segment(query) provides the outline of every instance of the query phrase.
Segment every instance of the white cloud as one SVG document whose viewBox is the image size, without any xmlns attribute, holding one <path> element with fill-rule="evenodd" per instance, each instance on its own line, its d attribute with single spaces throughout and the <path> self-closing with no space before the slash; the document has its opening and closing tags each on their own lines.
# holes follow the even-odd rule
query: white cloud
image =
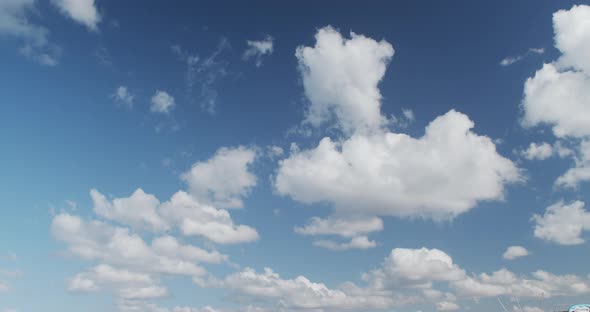
<svg viewBox="0 0 590 312">
<path fill-rule="evenodd" d="M 316 283 L 303 276 L 298 276 L 293 279 L 283 279 L 270 268 L 265 268 L 263 273 L 257 273 L 253 268 L 246 268 L 239 272 L 231 274 L 222 280 L 205 281 L 198 282 L 204 286 L 221 287 L 234 291 L 236 295 L 256 301 L 264 301 L 275 303 L 279 308 L 289 309 L 321 311 L 325 309 L 331 310 L 352 309 L 381 309 L 393 306 L 396 300 L 395 296 L 383 296 L 368 294 L 350 284 L 347 289 L 332 289 L 321 283 Z"/>
<path fill-rule="evenodd" d="M 580 201 L 575 201 L 569 204 L 563 202 L 559 202 L 548 207 L 543 216 L 535 214 L 532 219 L 535 223 L 534 230 L 535 237 L 562 245 L 575 245 L 584 243 L 581 232 L 590 230 L 590 213 L 584 209 L 584 203 Z"/>
<path fill-rule="evenodd" d="M 243 207 L 242 197 L 243 199 L 257 183 L 256 176 L 250 172 L 249 168 L 253 163 L 257 155 L 255 150 L 241 146 L 236 148 L 220 148 L 213 157 L 206 161 L 195 163 L 189 171 L 182 174 L 181 179 L 187 182 L 191 194 L 203 201 L 209 202 L 217 206 L 227 208 L 239 208 Z"/>
<path fill-rule="evenodd" d="M 381 219 L 376 217 L 370 218 L 344 218 L 329 217 L 325 219 L 314 217 L 304 227 L 295 227 L 295 232 L 304 235 L 338 235 L 343 237 L 350 238 L 350 242 L 341 243 L 331 240 L 315 240 L 313 244 L 318 247 L 326 248 L 332 250 L 366 249 L 376 247 L 376 242 L 368 239 L 367 234 L 376 231 L 381 231 L 383 228 L 383 223 Z"/>
<path fill-rule="evenodd" d="M 372 271 L 363 275 L 363 279 L 368 281 L 371 287 L 378 289 L 395 289 L 408 287 L 415 288 L 431 288 L 434 281 L 454 281 L 463 279 L 466 275 L 465 271 L 455 264 L 450 256 L 441 250 L 424 248 L 416 249 L 397 248 L 392 250 L 390 254 L 383 263 L 381 268 Z"/>
<path fill-rule="evenodd" d="M 546 51 L 542 48 L 530 48 L 526 53 L 516 56 L 510 56 L 503 59 L 500 63 L 501 66 L 508 66 L 521 61 L 527 57 L 533 54 L 542 54 Z"/>
<path fill-rule="evenodd" d="M 84 221 L 79 217 L 65 213 L 61 213 L 53 218 L 51 228 L 54 238 L 67 244 L 69 253 L 82 259 L 89 260 L 97 260 L 107 264 L 119 266 L 148 273 L 199 276 L 204 274 L 205 270 L 192 259 L 184 258 L 182 254 L 172 254 L 157 250 L 148 245 L 138 234 L 132 233 L 126 228 L 115 227 L 99 221 Z"/>
<path fill-rule="evenodd" d="M 135 98 L 134 94 L 131 93 L 126 86 L 119 86 L 113 95 L 113 99 L 118 103 L 120 103 L 124 105 L 129 108 L 133 107 L 134 100 Z"/>
<path fill-rule="evenodd" d="M 259 68 L 262 64 L 262 60 L 263 56 L 273 54 L 273 38 L 267 35 L 264 40 L 255 41 L 247 40 L 248 49 L 246 49 L 243 55 L 243 60 L 248 60 L 255 57 L 256 65 Z"/>
<path fill-rule="evenodd" d="M 521 180 L 519 171 L 511 161 L 498 154 L 495 145 L 489 137 L 478 135 L 470 130 L 474 125 L 468 117 L 456 111 L 451 111 L 431 122 L 424 136 L 416 139 L 404 134 L 386 133 L 368 136 L 355 135 L 341 143 L 335 142 L 326 136 L 315 149 L 292 152 L 290 157 L 280 162 L 275 184 L 278 193 L 305 203 L 311 203 L 328 201 L 334 203 L 336 211 L 341 214 L 372 216 L 376 215 L 431 218 L 437 220 L 450 219 L 473 208 L 478 201 L 503 199 L 505 184 Z"/>
<path fill-rule="evenodd" d="M 378 42 L 370 38 L 352 33 L 350 39 L 343 38 L 339 32 L 329 26 L 319 29 L 316 35 L 316 43 L 314 47 L 298 47 L 296 53 L 306 95 L 310 102 L 305 121 L 315 127 L 334 120 L 336 125 L 346 133 L 363 132 L 372 131 L 380 128 L 386 123 L 386 119 L 380 114 L 381 96 L 378 85 L 385 73 L 386 68 L 394 52 L 393 47 L 387 42 L 383 40 Z"/>
<path fill-rule="evenodd" d="M 314 217 L 303 227 L 296 227 L 295 232 L 304 235 L 339 235 L 345 237 L 354 237 L 360 234 L 365 234 L 377 231 L 381 231 L 383 228 L 383 223 L 381 219 L 376 217 L 362 219 L 360 218 L 348 218 L 346 219 L 331 217 L 325 219 Z"/>
<path fill-rule="evenodd" d="M 98 30 L 97 24 L 101 21 L 101 17 L 97 10 L 94 0 L 50 0 L 60 11 L 64 15 L 79 23 L 85 25 L 89 30 L 96 31 Z"/>
<path fill-rule="evenodd" d="M 143 273 L 137 273 L 122 269 L 117 269 L 109 265 L 103 264 L 94 267 L 87 271 L 79 273 L 69 280 L 68 290 L 72 292 L 88 292 L 97 291 L 106 286 L 120 288 L 119 290 L 128 289 L 131 287 L 143 288 L 152 286 L 157 283 L 150 275 Z"/>
<path fill-rule="evenodd" d="M 35 0 L 6 0 L 0 2 L 0 36 L 18 39 L 23 43 L 19 50 L 25 56 L 47 66 L 53 66 L 57 65 L 62 49 L 58 46 L 49 42 L 49 30 L 30 21 L 30 16 L 36 13 Z"/>
<path fill-rule="evenodd" d="M 409 122 L 413 122 L 415 120 L 415 116 L 413 111 L 410 109 L 402 109 L 402 112 L 404 116 Z"/>
<path fill-rule="evenodd" d="M 72 277 L 68 283 L 68 290 L 72 292 L 87 292 L 106 291 L 111 293 L 116 297 L 120 311 L 152 311 L 147 300 L 170 296 L 167 288 L 160 284 L 160 277 L 181 276 L 195 278 L 203 276 L 207 273 L 201 264 L 206 263 L 217 264 L 225 262 L 229 263 L 227 256 L 215 251 L 208 251 L 195 246 L 182 244 L 174 237 L 169 235 L 161 236 L 153 235 L 149 245 L 140 235 L 132 232 L 127 228 L 113 226 L 104 222 L 94 220 L 86 221 L 78 216 L 62 213 L 53 218 L 51 228 L 54 238 L 66 244 L 69 255 L 99 264 Z M 126 204 L 125 200 L 114 199 L 120 204 L 122 209 Z M 172 311 L 194 311 L 179 308 Z"/>
<path fill-rule="evenodd" d="M 155 94 L 152 96 L 150 109 L 152 112 L 163 113 L 169 113 L 171 109 L 175 107 L 175 101 L 173 97 L 164 91 L 157 90 Z"/>
<path fill-rule="evenodd" d="M 299 47 L 296 52 L 307 98 L 310 103 L 304 122 L 317 127 L 325 123 L 333 123 L 342 130 L 347 138 L 341 139 L 323 138 L 315 148 L 303 150 L 294 145 L 288 158 L 280 160 L 274 185 L 278 193 L 304 203 L 332 202 L 338 219 L 374 220 L 381 216 L 414 217 L 448 220 L 475 207 L 481 201 L 503 199 L 505 184 L 522 181 L 520 171 L 510 160 L 499 155 L 491 138 L 473 133 L 474 123 L 465 115 L 453 110 L 437 118 L 428 125 L 424 136 L 417 139 L 401 133 L 390 133 L 385 127 L 388 121 L 380 112 L 381 96 L 378 85 L 393 54 L 393 47 L 384 40 L 379 42 L 361 35 L 351 34 L 351 39 L 344 39 L 334 28 L 326 27 L 317 31 L 315 47 Z M 315 234 L 334 234 L 346 237 L 366 236 L 367 231 L 352 234 L 334 230 L 321 232 L 316 229 Z M 403 116 L 409 122 L 415 119 L 412 110 L 402 109 Z M 341 246 L 333 243 L 319 245 Z"/>
<path fill-rule="evenodd" d="M 553 25 L 555 33 L 555 46 L 561 51 L 562 55 L 559 62 L 566 66 L 571 66 L 586 73 L 590 73 L 590 61 L 587 56 L 590 49 L 590 25 L 588 21 L 590 17 L 590 6 L 584 5 L 575 5 L 569 10 L 560 10 L 554 13 L 553 18 Z"/>
<path fill-rule="evenodd" d="M 529 255 L 529 253 L 527 249 L 521 246 L 511 246 L 506 249 L 506 250 L 503 255 L 503 258 L 508 260 L 512 260 L 517 258 L 522 257 Z"/>
<path fill-rule="evenodd" d="M 376 242 L 371 240 L 366 236 L 357 236 L 352 238 L 349 242 L 342 243 L 330 240 L 317 240 L 313 242 L 313 245 L 324 248 L 336 251 L 348 250 L 353 249 L 366 249 L 373 248 L 377 246 Z"/>
<path fill-rule="evenodd" d="M 9 286 L 5 284 L 1 282 L 0 282 L 0 293 L 8 291 L 11 288 L 7 287 Z"/>
<path fill-rule="evenodd" d="M 543 309 L 535 306 L 527 306 L 521 307 L 517 306 L 513 306 L 513 310 L 516 312 L 546 312 Z"/>
<path fill-rule="evenodd" d="M 239 147 L 234 149 L 222 148 L 209 160 L 196 163 L 189 172 L 183 174 L 183 179 L 188 182 L 192 194 L 179 190 L 167 201 L 161 202 L 154 195 L 145 193 L 142 189 L 138 189 L 128 197 L 110 199 L 93 188 L 90 192 L 93 203 L 93 210 L 97 216 L 130 227 L 136 231 L 147 231 L 157 234 L 178 228 L 182 234 L 189 236 L 199 236 L 219 244 L 234 244 L 259 240 L 258 232 L 250 226 L 235 224 L 227 210 L 217 208 L 214 204 L 219 203 L 234 207 L 242 206 L 241 200 L 256 183 L 256 177 L 250 172 L 248 166 L 254 161 L 255 151 Z M 75 227 L 85 223 L 77 217 L 61 214 L 54 221 L 61 220 L 55 231 L 57 239 L 68 241 L 75 254 L 92 259 L 100 254 L 99 245 L 89 248 L 85 241 L 72 241 L 62 232 L 68 223 Z M 89 236 L 88 240 L 106 239 L 116 234 L 126 238 L 132 237 L 128 241 L 138 243 L 140 247 L 145 245 L 138 235 L 131 235 L 125 228 L 115 228 L 103 222 L 93 221 L 84 225 L 89 232 L 83 232 L 75 235 Z M 195 256 L 201 254 L 201 258 L 182 258 L 188 260 L 202 260 L 208 256 L 218 262 L 227 258 L 216 252 L 212 253 L 190 247 L 176 246 L 171 236 L 165 238 L 155 239 L 157 250 L 166 255 L 175 250 L 174 256 L 193 254 Z"/>
<path fill-rule="evenodd" d="M 523 106 L 524 111 L 523 126 L 530 127 L 545 123 L 552 126 L 553 134 L 560 138 L 568 136 L 577 137 L 584 137 L 590 135 L 590 110 L 587 104 L 587 100 L 590 96 L 590 80 L 585 72 L 561 70 L 554 64 L 545 64 L 542 69 L 538 70 L 532 78 L 528 78 L 525 84 Z"/>
<path fill-rule="evenodd" d="M 291 279 L 284 278 L 270 268 L 266 268 L 260 273 L 249 267 L 220 279 L 212 277 L 205 278 L 197 277 L 193 279 L 199 286 L 223 288 L 232 292 L 231 298 L 242 304 L 246 302 L 255 302 L 269 308 L 269 311 L 309 310 L 314 311 L 336 311 L 349 310 L 354 311 L 385 310 L 395 308 L 412 304 L 432 304 L 439 310 L 453 310 L 459 308 L 458 300 L 469 300 L 506 295 L 527 298 L 585 295 L 590 293 L 590 287 L 587 279 L 572 275 L 557 275 L 543 271 L 534 271 L 530 277 L 520 276 L 503 268 L 492 273 L 468 274 L 444 251 L 426 248 L 414 249 L 397 248 L 392 250 L 381 266 L 362 275 L 367 286 L 361 287 L 351 282 L 346 282 L 336 287 L 329 287 L 322 283 L 314 282 L 302 275 Z M 447 288 L 449 292 L 438 291 L 437 287 Z"/>
<path fill-rule="evenodd" d="M 111 202 L 102 194 L 93 188 L 90 193 L 94 205 L 93 210 L 97 215 L 110 220 L 115 220 L 123 224 L 129 225 L 136 229 L 146 229 L 154 231 L 161 231 L 169 228 L 165 221 L 158 215 L 157 209 L 160 204 L 159 200 L 153 195 L 145 193 L 142 189 L 137 189 L 129 198 L 116 198 Z"/>
<path fill-rule="evenodd" d="M 457 310 L 461 307 L 454 302 L 443 301 L 438 303 L 437 302 L 436 309 L 439 311 L 452 311 Z"/>
<path fill-rule="evenodd" d="M 590 62 L 587 57 L 590 53 L 590 23 L 586 22 L 590 19 L 590 6 L 582 5 L 575 5 L 569 10 L 561 10 L 554 13 L 553 18 L 553 26 L 555 34 L 555 46 L 562 54 L 556 62 L 546 64 L 525 82 L 523 105 L 524 114 L 522 122 L 523 126 L 528 127 L 543 125 L 551 126 L 554 135 L 559 138 L 569 137 L 586 141 L 590 136 L 590 106 L 588 105 L 590 97 Z M 556 185 L 575 188 L 581 181 L 590 180 L 589 158 L 583 154 L 584 146 L 579 146 L 582 154 L 581 159 L 576 159 L 576 166 L 570 170 L 556 181 Z"/>
<path fill-rule="evenodd" d="M 178 242 L 177 239 L 172 236 L 164 236 L 153 239 L 152 243 L 152 248 L 159 254 L 171 257 L 176 257 L 187 260 L 208 263 L 212 263 L 219 264 L 228 260 L 228 256 L 222 254 L 217 251 L 209 251 L 190 245 L 183 245 Z"/>
<path fill-rule="evenodd" d="M 94 205 L 94 212 L 99 216 L 131 227 L 136 230 L 145 230 L 158 233 L 177 227 L 187 236 L 200 236 L 221 244 L 232 244 L 255 241 L 259 238 L 258 233 L 251 227 L 243 225 L 235 225 L 227 210 L 219 209 L 207 204 L 201 203 L 198 199 L 183 191 L 179 191 L 172 195 L 168 201 L 161 203 L 154 195 L 148 194 L 138 188 L 130 197 L 116 198 L 110 201 L 97 190 L 90 190 Z"/>
<path fill-rule="evenodd" d="M 575 162 L 575 166 L 567 171 L 562 175 L 555 181 L 555 185 L 564 187 L 573 188 L 577 188 L 580 182 L 586 181 L 590 180 L 590 140 L 583 140 L 580 144 L 578 149 L 578 153 L 576 157 L 574 157 Z"/>
<path fill-rule="evenodd" d="M 160 211 L 161 215 L 170 222 L 178 225 L 184 235 L 193 236 L 202 236 L 214 242 L 222 244 L 233 244 L 250 242 L 258 240 L 259 236 L 256 230 L 250 226 L 234 224 L 228 211 L 199 203 L 196 199 L 185 192 L 179 191 L 172 196 L 170 200 L 162 204 Z"/>
<path fill-rule="evenodd" d="M 551 144 L 545 142 L 537 143 L 532 142 L 526 150 L 522 151 L 522 155 L 529 160 L 544 160 L 550 157 L 554 154 L 554 150 Z"/>
<path fill-rule="evenodd" d="M 490 274 L 482 273 L 476 276 L 457 281 L 451 283 L 451 285 L 456 291 L 458 296 L 482 298 L 483 297 L 494 297 L 506 295 L 513 296 L 519 298 L 547 298 L 559 296 L 570 296 L 581 295 L 590 293 L 590 287 L 587 281 L 575 275 L 557 275 L 542 271 L 534 271 L 531 278 L 526 278 L 518 276 L 516 274 L 505 269 L 501 269 Z"/>
<path fill-rule="evenodd" d="M 271 158 L 272 159 L 283 156 L 284 154 L 284 150 L 283 148 L 279 146 L 271 145 L 272 146 L 267 146 L 267 151 L 266 153 L 267 157 Z"/>
</svg>

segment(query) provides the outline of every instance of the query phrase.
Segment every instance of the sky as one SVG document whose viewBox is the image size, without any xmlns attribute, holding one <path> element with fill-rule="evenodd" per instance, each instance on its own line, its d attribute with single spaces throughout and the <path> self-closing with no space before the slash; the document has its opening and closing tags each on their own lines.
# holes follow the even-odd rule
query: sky
<svg viewBox="0 0 590 312">
<path fill-rule="evenodd" d="M 590 216 L 590 56 L 590 1 L 401 1 L 247 2 L 60 0 L 0 0 L 0 312 L 73 311 L 219 312 L 456 311 L 542 312 L 562 309 L 590 298 L 589 248 Z"/>
</svg>

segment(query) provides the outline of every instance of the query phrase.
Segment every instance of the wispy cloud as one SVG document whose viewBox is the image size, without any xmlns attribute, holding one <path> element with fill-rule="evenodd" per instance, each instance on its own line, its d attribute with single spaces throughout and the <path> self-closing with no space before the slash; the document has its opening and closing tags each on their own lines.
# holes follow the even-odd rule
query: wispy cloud
<svg viewBox="0 0 590 312">
<path fill-rule="evenodd" d="M 219 94 L 217 90 L 218 83 L 229 74 L 227 69 L 228 65 L 227 61 L 221 59 L 220 55 L 231 47 L 226 38 L 221 38 L 215 51 L 206 58 L 202 58 L 197 55 L 183 50 L 181 46 L 175 44 L 171 48 L 172 52 L 180 60 L 186 63 L 186 71 L 185 78 L 187 99 L 190 103 L 197 101 L 202 109 L 211 114 L 215 113 Z"/>
<path fill-rule="evenodd" d="M 527 57 L 531 55 L 540 55 L 544 53 L 545 52 L 544 48 L 530 48 L 528 51 L 523 54 L 515 56 L 510 56 L 505 58 L 500 61 L 500 65 L 503 66 L 508 66 L 521 61 Z"/>
<path fill-rule="evenodd" d="M 243 60 L 247 61 L 253 58 L 255 59 L 255 63 L 258 68 L 262 65 L 262 60 L 263 56 L 273 54 L 273 44 L 274 38 L 268 35 L 264 38 L 266 39 L 255 41 L 247 40 L 248 49 L 246 49 L 243 55 Z"/>
<path fill-rule="evenodd" d="M 49 29 L 30 21 L 30 16 L 37 12 L 34 4 L 34 0 L 20 0 L 16 1 L 0 1 L 0 35 L 13 38 L 22 42 L 19 51 L 22 55 L 43 65 L 48 66 L 53 66 L 57 65 L 62 52 L 61 48 L 49 41 Z"/>
</svg>

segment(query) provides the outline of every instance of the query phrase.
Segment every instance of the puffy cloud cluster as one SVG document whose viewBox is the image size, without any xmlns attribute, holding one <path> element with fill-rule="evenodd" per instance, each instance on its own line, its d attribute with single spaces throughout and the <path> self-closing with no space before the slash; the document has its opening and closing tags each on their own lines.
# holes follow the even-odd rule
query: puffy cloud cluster
<svg viewBox="0 0 590 312">
<path fill-rule="evenodd" d="M 204 286 L 221 287 L 232 290 L 235 295 L 245 300 L 249 299 L 254 301 L 261 300 L 275 305 L 279 308 L 288 309 L 318 310 L 351 309 L 361 310 L 372 309 L 383 309 L 396 304 L 395 298 L 370 293 L 351 284 L 338 289 L 332 289 L 321 283 L 316 283 L 303 276 L 298 276 L 293 279 L 283 279 L 270 268 L 266 268 L 260 274 L 250 267 L 239 272 L 231 274 L 222 280 L 204 281 L 199 282 Z"/>
<path fill-rule="evenodd" d="M 590 293 L 590 286 L 587 280 L 574 275 L 557 275 L 542 271 L 535 271 L 530 278 L 521 277 L 505 269 L 501 269 L 490 274 L 482 273 L 476 276 L 457 281 L 451 283 L 451 286 L 456 290 L 457 296 L 468 297 L 494 297 L 506 295 L 521 298 L 547 298 L 559 296 L 573 296 L 586 294 Z"/>
<path fill-rule="evenodd" d="M 183 276 L 194 278 L 205 276 L 207 272 L 201 264 L 217 264 L 228 262 L 228 256 L 218 252 L 183 243 L 170 234 L 176 230 L 185 236 L 198 236 L 218 244 L 231 244 L 255 241 L 260 237 L 253 227 L 235 224 L 228 211 L 209 204 L 208 194 L 198 192 L 194 195 L 181 190 L 172 195 L 170 199 L 162 203 L 155 196 L 138 189 L 128 197 L 110 199 L 94 189 L 90 191 L 94 214 L 104 220 L 85 220 L 81 217 L 64 212 L 57 214 L 52 221 L 51 230 L 55 239 L 66 244 L 68 254 L 88 261 L 99 262 L 96 266 L 78 274 L 69 280 L 68 290 L 78 292 L 109 290 L 116 296 L 120 311 L 148 311 L 152 306 L 145 301 L 170 295 L 167 288 L 160 283 L 160 276 Z M 222 148 L 214 157 L 203 163 L 208 168 L 203 171 L 190 171 L 182 176 L 192 176 L 197 182 L 215 178 L 219 184 L 206 184 L 207 190 L 214 194 L 222 194 L 222 198 L 228 194 L 238 199 L 247 194 L 243 192 L 234 193 L 231 179 L 237 176 L 251 176 L 246 165 L 231 165 L 238 163 L 242 153 L 255 154 L 250 150 L 239 147 L 235 149 Z M 219 176 L 220 171 L 208 167 L 222 166 L 226 176 Z M 212 173 L 208 170 L 213 170 L 213 175 L 200 180 L 196 175 Z M 172 311 L 202 311 L 178 308 Z M 149 242 L 141 236 L 145 233 L 150 238 Z M 255 177 L 247 186 L 252 187 L 255 183 Z M 222 178 L 228 179 L 228 185 L 221 182 Z M 192 185 L 188 186 L 198 189 L 200 185 Z M 202 201 L 199 196 L 205 197 Z"/>
<path fill-rule="evenodd" d="M 90 191 L 94 204 L 94 210 L 96 214 L 106 219 L 130 226 L 135 229 L 142 229 L 157 232 L 161 232 L 178 227 L 184 235 L 203 237 L 217 243 L 228 244 L 254 241 L 259 238 L 256 230 L 248 226 L 235 224 L 227 210 L 216 208 L 210 205 L 201 203 L 198 199 L 183 191 L 178 191 L 167 201 L 162 203 L 153 195 L 147 194 L 139 188 L 128 198 L 116 198 L 110 201 L 103 195 L 95 190 Z"/>
<path fill-rule="evenodd" d="M 582 236 L 583 231 L 590 231 L 590 213 L 584 209 L 584 202 L 579 201 L 575 201 L 568 204 L 563 202 L 559 202 L 548 207 L 543 216 L 535 214 L 532 219 L 535 223 L 534 230 L 535 237 L 562 245 L 575 245 L 584 243 Z"/>
<path fill-rule="evenodd" d="M 322 242 L 315 244 L 333 249 L 366 248 L 376 245 L 365 236 L 369 232 L 381 230 L 380 216 L 414 217 L 448 220 L 475 207 L 479 201 L 503 199 L 505 185 L 521 180 L 520 172 L 510 160 L 499 155 L 491 138 L 473 133 L 474 123 L 465 114 L 452 110 L 428 124 L 424 135 L 419 138 L 387 131 L 387 118 L 381 114 L 381 96 L 378 86 L 393 55 L 393 49 L 389 42 L 376 40 L 352 33 L 349 40 L 332 28 L 327 26 L 317 31 L 315 47 L 298 47 L 296 52 L 304 85 L 305 93 L 310 103 L 304 122 L 316 127 L 326 123 L 333 124 L 345 134 L 345 139 L 323 138 L 316 147 L 306 150 L 293 149 L 289 157 L 280 161 L 275 180 L 275 187 L 278 193 L 304 203 L 330 202 L 334 205 L 336 217 L 328 219 L 346 220 L 347 226 L 336 227 L 331 222 L 314 220 L 306 227 L 297 229 L 302 234 L 338 235 L 353 239 L 350 243 Z M 355 226 L 371 219 L 369 228 Z M 413 118 L 413 114 L 406 112 L 406 118 Z"/>
<path fill-rule="evenodd" d="M 584 5 L 575 5 L 569 10 L 561 10 L 553 14 L 553 24 L 555 35 L 555 46 L 562 54 L 557 61 L 546 64 L 525 82 L 522 105 L 524 113 L 523 120 L 523 126 L 530 127 L 540 125 L 547 125 L 551 127 L 554 135 L 559 138 L 570 138 L 587 140 L 590 134 L 590 63 L 587 56 L 590 52 L 590 23 L 587 22 L 590 17 L 590 6 Z M 590 180 L 590 170 L 588 154 L 584 154 L 584 147 L 580 146 L 580 160 L 575 161 L 577 166 L 556 181 L 556 185 L 570 187 L 574 187 L 583 181 Z"/>
<path fill-rule="evenodd" d="M 152 245 L 148 245 L 141 236 L 123 227 L 116 227 L 100 221 L 86 221 L 77 216 L 62 213 L 55 216 L 52 221 L 51 230 L 55 239 L 66 243 L 70 254 L 86 260 L 97 260 L 109 264 L 138 269 L 145 272 L 194 276 L 204 275 L 205 270 L 194 261 L 218 263 L 227 258 L 217 252 L 208 252 L 197 247 L 181 245 L 174 238 L 167 236 L 156 238 L 152 241 Z"/>
<path fill-rule="evenodd" d="M 314 311 L 353 311 L 388 310 L 410 304 L 431 304 L 441 311 L 459 309 L 460 300 L 475 299 L 507 295 L 523 298 L 531 298 L 581 295 L 590 294 L 590 285 L 588 280 L 574 275 L 557 275 L 543 271 L 535 271 L 528 277 L 518 275 L 506 269 L 501 269 L 492 273 L 470 274 L 453 261 L 452 257 L 441 250 L 424 248 L 416 249 L 396 248 L 386 257 L 381 266 L 362 275 L 365 286 L 360 286 L 351 282 L 346 282 L 336 287 L 330 287 L 325 284 L 312 281 L 304 276 L 298 276 L 294 278 L 284 278 L 270 268 L 266 268 L 260 273 L 250 267 L 229 275 L 222 279 L 195 277 L 195 282 L 204 287 L 220 287 L 232 291 L 232 298 L 239 302 L 256 302 L 273 311 L 309 310 Z"/>
</svg>

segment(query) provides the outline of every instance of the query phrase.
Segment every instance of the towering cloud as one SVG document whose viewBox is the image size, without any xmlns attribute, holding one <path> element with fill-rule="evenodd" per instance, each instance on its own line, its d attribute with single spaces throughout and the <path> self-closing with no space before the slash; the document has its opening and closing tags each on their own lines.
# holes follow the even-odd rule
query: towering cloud
<svg viewBox="0 0 590 312">
<path fill-rule="evenodd" d="M 314 47 L 299 46 L 295 54 L 299 62 L 299 68 L 303 81 L 305 93 L 310 102 L 305 121 L 316 127 L 332 121 L 346 133 L 365 132 L 379 129 L 385 124 L 386 120 L 380 113 L 381 100 L 382 96 L 378 88 L 378 84 L 384 76 L 388 64 L 394 53 L 393 46 L 384 40 L 378 42 L 370 38 L 352 33 L 350 39 L 343 38 L 339 32 L 330 26 L 319 29 L 316 35 L 316 43 Z"/>
<path fill-rule="evenodd" d="M 590 138 L 590 62 L 588 56 L 590 52 L 590 6 L 582 5 L 577 5 L 568 10 L 560 10 L 553 14 L 553 24 L 555 35 L 555 46 L 561 53 L 560 58 L 554 62 L 546 64 L 526 81 L 524 88 L 524 97 L 522 104 L 524 113 L 523 124 L 526 128 L 541 125 L 549 125 L 557 138 L 571 138 L 585 141 Z M 590 153 L 587 153 L 583 143 L 578 150 L 579 155 L 576 159 L 576 166 L 556 181 L 556 185 L 575 188 L 580 182 L 590 180 Z"/>
<path fill-rule="evenodd" d="M 389 132 L 386 127 L 387 122 L 380 110 L 381 96 L 378 85 L 393 54 L 392 45 L 385 41 L 378 41 L 353 33 L 348 40 L 330 26 L 317 31 L 315 47 L 298 47 L 296 54 L 304 84 L 305 93 L 310 103 L 304 122 L 315 126 L 331 122 L 344 133 L 345 139 L 323 138 L 315 148 L 293 151 L 289 157 L 281 161 L 275 179 L 275 186 L 279 194 L 285 195 L 303 203 L 332 202 L 338 220 L 374 220 L 379 216 L 420 217 L 438 220 L 448 220 L 475 207 L 479 201 L 503 199 L 505 185 L 521 180 L 520 172 L 510 160 L 499 155 L 492 140 L 473 131 L 474 123 L 465 114 L 452 110 L 428 124 L 422 137 L 414 138 L 405 134 Z M 303 234 L 334 234 L 346 237 L 359 237 L 369 232 L 380 230 L 379 226 L 363 227 L 335 227 L 333 222 L 319 222 L 315 219 L 311 224 L 297 231 Z M 336 245 L 323 243 L 327 247 Z"/>
</svg>

